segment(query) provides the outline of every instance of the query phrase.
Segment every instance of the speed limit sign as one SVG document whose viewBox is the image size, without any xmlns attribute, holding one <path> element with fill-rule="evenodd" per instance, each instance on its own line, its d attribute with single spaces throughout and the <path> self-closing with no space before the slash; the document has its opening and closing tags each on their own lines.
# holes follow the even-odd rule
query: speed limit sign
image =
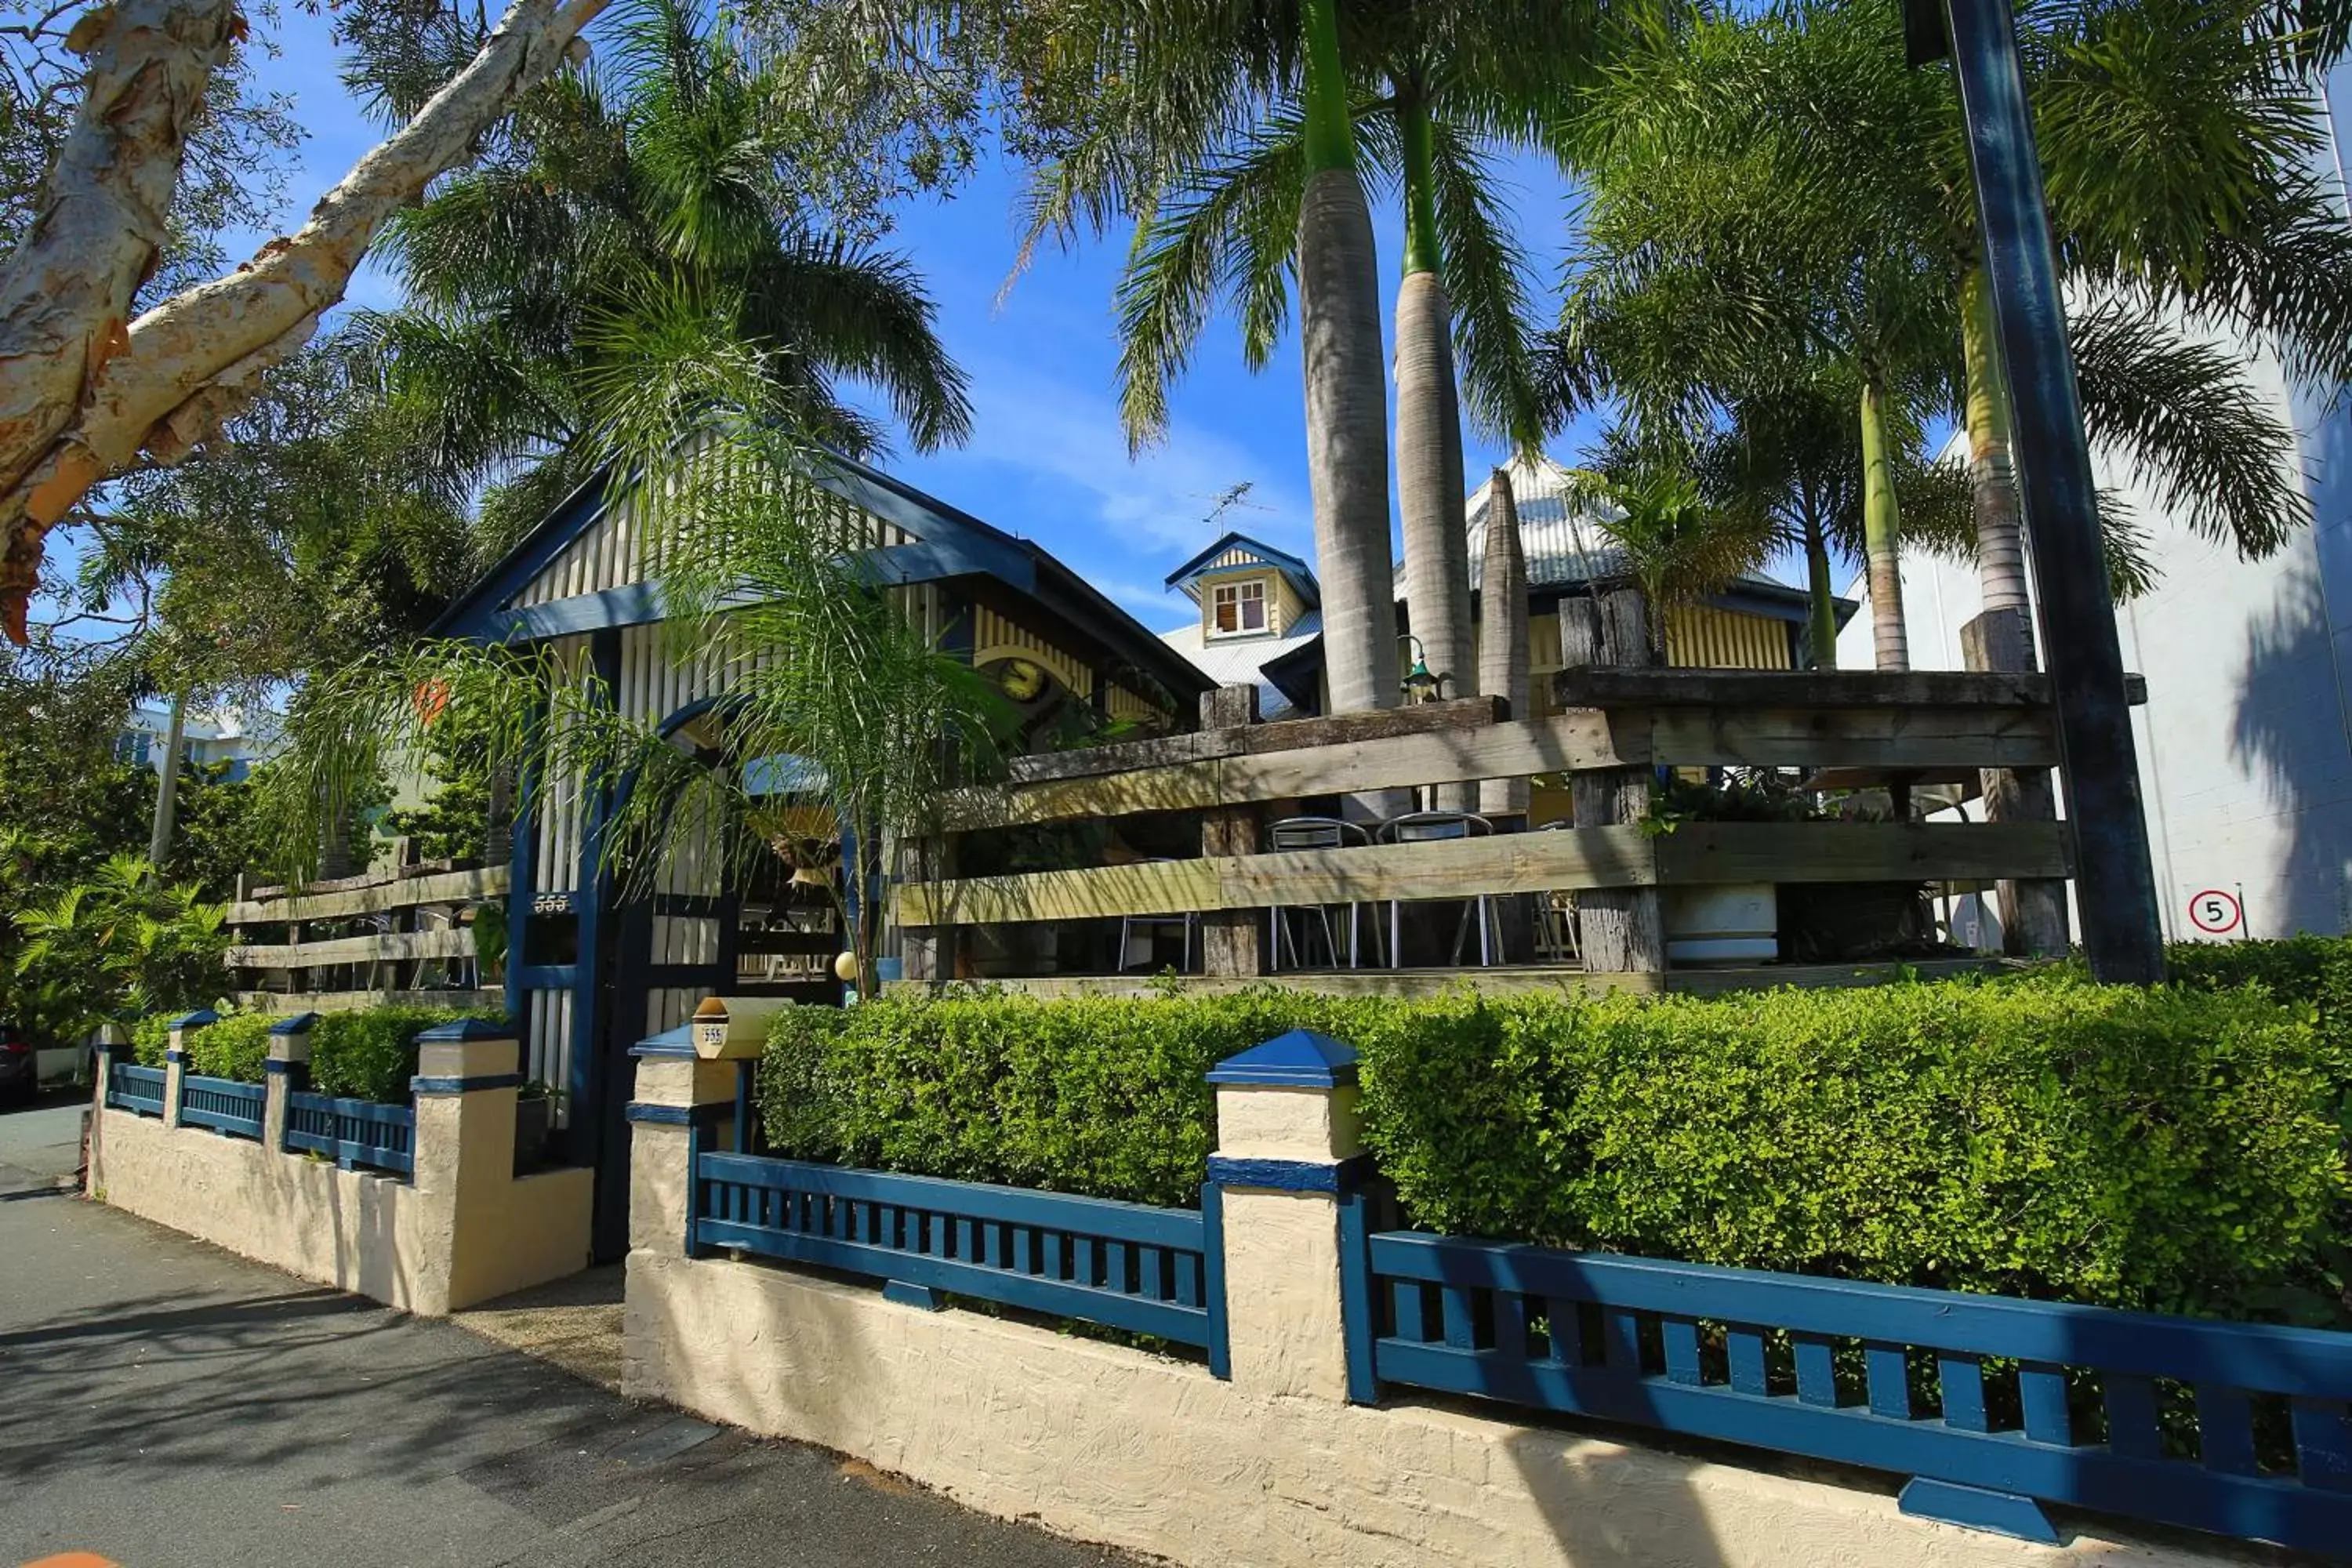
<svg viewBox="0 0 2352 1568">
<path fill-rule="evenodd" d="M 2243 921 L 2242 907 L 2234 894 L 2218 889 L 2208 889 L 2195 894 L 2189 901 L 2189 918 L 2200 931 L 2211 934 L 2225 934 L 2238 929 Z"/>
</svg>

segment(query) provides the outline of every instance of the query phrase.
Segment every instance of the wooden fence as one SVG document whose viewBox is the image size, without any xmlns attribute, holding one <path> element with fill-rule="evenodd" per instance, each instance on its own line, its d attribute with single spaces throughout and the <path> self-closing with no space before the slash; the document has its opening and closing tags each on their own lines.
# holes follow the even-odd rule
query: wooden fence
<svg viewBox="0 0 2352 1568">
<path fill-rule="evenodd" d="M 1645 823 L 1655 769 L 1736 766 L 1833 771 L 1841 787 L 1885 786 L 1895 793 L 1991 769 L 2047 770 L 2058 761 L 2046 677 L 1982 673 L 1774 672 L 1581 668 L 1555 677 L 1555 714 L 1514 721 L 1500 699 L 1476 699 L 1280 723 L 1216 722 L 1196 733 L 1018 760 L 1006 785 L 963 792 L 943 805 L 950 834 L 1165 812 L 1201 812 L 1202 852 L 1196 858 L 980 878 L 941 876 L 902 883 L 895 901 L 909 983 L 951 977 L 956 930 L 992 923 L 1202 914 L 1207 976 L 1226 979 L 1257 973 L 1263 910 L 1279 906 L 1570 891 L 1580 895 L 1587 968 L 1601 974 L 1660 974 L 1666 966 L 1656 889 L 1717 884 L 2044 880 L 2069 874 L 2062 823 L 1726 822 Z M 1259 854 L 1262 822 L 1304 799 L 1540 774 L 1567 775 L 1577 805 L 1573 826 L 1456 840 Z M 1245 715 L 1245 689 L 1203 700 L 1213 716 Z M 934 863 L 954 865 L 952 837 Z"/>
<path fill-rule="evenodd" d="M 239 1005 L 269 1006 L 283 1012 L 331 1011 L 396 1002 L 470 1007 L 501 1005 L 504 993 L 478 973 L 476 940 L 467 918 L 508 892 L 509 871 L 503 865 L 456 871 L 410 866 L 304 887 L 255 889 L 231 906 L 226 921 L 242 938 L 226 954 Z"/>
</svg>

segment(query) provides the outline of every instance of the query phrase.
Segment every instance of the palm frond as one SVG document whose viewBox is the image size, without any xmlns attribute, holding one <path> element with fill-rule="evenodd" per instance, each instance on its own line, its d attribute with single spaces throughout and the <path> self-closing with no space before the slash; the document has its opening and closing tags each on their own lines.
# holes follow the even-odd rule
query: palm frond
<svg viewBox="0 0 2352 1568">
<path fill-rule="evenodd" d="M 2191 342 L 2151 313 L 2110 300 L 2074 321 L 2072 334 L 2087 431 L 2094 442 L 2128 453 L 2159 502 L 2204 537 L 2231 542 L 2245 559 L 2259 559 L 2273 552 L 2311 520 L 2309 498 L 2296 470 L 2294 432 L 2265 402 L 2235 357 L 2208 344 Z"/>
</svg>

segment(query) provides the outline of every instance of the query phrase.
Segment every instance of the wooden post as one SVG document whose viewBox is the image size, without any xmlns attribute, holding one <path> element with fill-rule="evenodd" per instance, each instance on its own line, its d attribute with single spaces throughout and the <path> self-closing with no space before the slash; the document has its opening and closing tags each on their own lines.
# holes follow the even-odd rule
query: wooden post
<svg viewBox="0 0 2352 1568">
<path fill-rule="evenodd" d="M 1259 934 L 1265 923 L 1260 911 L 1250 910 L 1208 910 L 1202 915 L 1202 973 L 1209 976 L 1256 976 L 1263 972 Z M 1259 850 L 1260 808 L 1252 803 L 1210 808 L 1202 813 L 1202 855 L 1208 857 L 1252 854 Z M 1243 728 L 1258 722 L 1258 689 L 1253 684 L 1224 686 L 1200 698 L 1202 729 Z"/>
<path fill-rule="evenodd" d="M 2004 952 L 2012 956 L 2060 957 L 2068 950 L 2069 929 L 2065 885 L 2063 881 L 2006 879 L 1996 884 Z M 2013 609 L 1987 611 L 1961 627 L 1963 667 L 1973 671 L 2032 668 L 2032 639 L 2022 614 Z M 2052 774 L 2048 769 L 1985 769 L 1980 773 L 1987 822 L 2056 821 L 2055 795 Z"/>
<path fill-rule="evenodd" d="M 1583 963 L 1589 973 L 1664 973 L 1666 960 L 1659 899 L 1655 888 L 1586 889 L 1576 896 Z M 1638 591 L 1616 588 L 1600 594 L 1596 615 L 1572 601 L 1563 602 L 1560 617 L 1564 665 L 1646 666 L 1651 658 L 1646 611 Z M 1574 826 L 1580 828 L 1637 823 L 1648 815 L 1652 776 L 1647 767 L 1579 771 L 1570 779 Z"/>
</svg>

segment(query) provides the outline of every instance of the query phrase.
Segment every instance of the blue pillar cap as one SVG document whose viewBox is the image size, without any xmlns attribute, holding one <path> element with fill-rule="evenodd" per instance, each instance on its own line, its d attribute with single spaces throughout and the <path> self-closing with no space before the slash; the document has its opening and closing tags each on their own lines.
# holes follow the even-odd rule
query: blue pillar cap
<svg viewBox="0 0 2352 1568">
<path fill-rule="evenodd" d="M 1358 1082 L 1358 1054 L 1355 1048 L 1328 1036 L 1297 1028 L 1218 1063 L 1205 1075 L 1210 1083 L 1326 1089 L 1352 1086 Z"/>
<path fill-rule="evenodd" d="M 688 1023 L 652 1036 L 633 1046 L 628 1053 L 635 1058 L 655 1058 L 692 1057 L 697 1054 L 694 1047 L 692 1026 Z"/>
<path fill-rule="evenodd" d="M 316 1012 L 304 1012 L 280 1020 L 270 1026 L 268 1033 L 273 1036 L 289 1036 L 310 1032 L 318 1021 L 319 1016 Z"/>
<path fill-rule="evenodd" d="M 211 1008 L 199 1008 L 172 1020 L 167 1027 L 182 1029 L 209 1026 L 219 1022 L 218 1015 Z"/>
<path fill-rule="evenodd" d="M 415 1037 L 417 1044 L 465 1043 L 478 1041 L 511 1040 L 516 1037 L 512 1029 L 504 1024 L 492 1024 L 476 1017 L 464 1017 L 446 1024 L 436 1026 L 419 1032 Z"/>
</svg>

